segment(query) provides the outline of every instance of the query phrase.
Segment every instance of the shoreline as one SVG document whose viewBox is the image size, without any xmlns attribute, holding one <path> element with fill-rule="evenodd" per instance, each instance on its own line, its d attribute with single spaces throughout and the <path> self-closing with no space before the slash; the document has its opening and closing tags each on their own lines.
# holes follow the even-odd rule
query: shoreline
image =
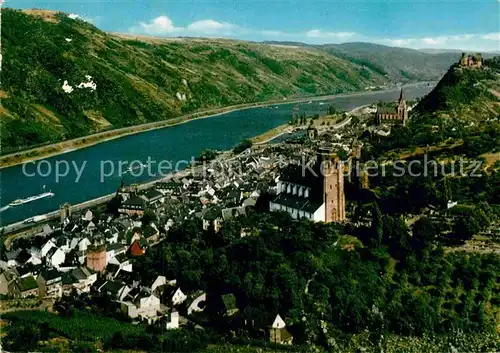
<svg viewBox="0 0 500 353">
<path fill-rule="evenodd" d="M 261 145 L 273 140 L 278 137 L 292 130 L 293 130 L 293 128 L 289 123 L 285 123 L 256 136 L 253 137 L 248 140 L 252 141 L 253 145 Z"/>
<path fill-rule="evenodd" d="M 0 229 L 6 230 L 4 235 L 14 234 L 25 229 L 34 228 L 40 225 L 58 218 L 60 211 L 55 210 L 37 216 L 47 216 L 46 220 L 39 223 L 25 223 L 26 220 L 34 217 L 29 217 L 23 220 L 0 226 Z M 255 136 L 250 139 L 255 146 L 263 145 L 290 131 L 293 128 L 287 123 L 278 126 L 263 133 Z M 152 187 L 159 182 L 165 182 L 175 178 L 180 178 L 196 170 L 197 166 L 192 166 L 182 170 L 178 170 L 160 178 L 138 184 L 138 190 L 144 190 Z M 71 206 L 71 212 L 78 212 L 84 209 L 88 209 L 102 204 L 107 202 L 114 197 L 116 193 L 114 192 L 93 199 L 87 200 Z M 239 155 L 234 155 L 231 150 L 222 151 L 216 160 L 220 158 L 226 154 L 225 159 L 230 160 L 235 158 Z M 351 114 L 367 105 L 363 105 L 355 108 L 347 113 Z M 350 117 L 336 125 L 344 125 L 350 122 Z M 221 115 L 225 113 L 220 113 L 211 116 Z M 182 121 L 175 124 L 182 124 Z M 200 119 L 205 117 L 200 117 L 195 119 Z M 229 152 L 229 158 L 227 154 Z"/>
<path fill-rule="evenodd" d="M 247 103 L 220 108 L 216 108 L 198 112 L 191 113 L 170 119 L 106 131 L 101 132 L 34 148 L 24 150 L 0 156 L 0 170 L 27 162 L 48 158 L 80 149 L 93 146 L 97 144 L 140 133 L 175 126 L 197 120 L 204 119 L 247 109 L 278 105 L 298 103 L 306 101 L 314 101 L 370 94 L 375 94 L 381 92 L 395 90 L 402 86 L 396 86 L 387 90 L 375 91 L 361 91 L 331 95 L 295 98 L 276 101 L 278 100 L 255 103 Z M 414 86 L 427 83 L 426 81 L 408 84 L 403 86 Z"/>
</svg>

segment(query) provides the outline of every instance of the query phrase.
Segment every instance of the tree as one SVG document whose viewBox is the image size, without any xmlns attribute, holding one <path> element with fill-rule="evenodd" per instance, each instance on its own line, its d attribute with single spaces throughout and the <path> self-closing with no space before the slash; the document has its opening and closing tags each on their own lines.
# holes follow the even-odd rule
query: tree
<svg viewBox="0 0 500 353">
<path fill-rule="evenodd" d="M 41 336 L 40 329 L 32 324 L 28 323 L 15 323 L 10 326 L 8 330 L 6 349 L 20 352 L 24 351 L 25 352 L 34 350 L 37 346 L 39 340 L 40 341 Z"/>
<path fill-rule="evenodd" d="M 329 107 L 328 105 L 327 111 L 328 115 L 332 115 L 337 113 L 337 109 L 332 105 L 330 105 Z"/>
<path fill-rule="evenodd" d="M 141 221 L 143 226 L 149 225 L 152 221 L 156 220 L 156 216 L 152 210 L 150 209 L 146 209 L 143 216 L 142 215 Z"/>
<path fill-rule="evenodd" d="M 197 159 L 197 161 L 202 162 L 207 162 L 212 160 L 216 158 L 218 153 L 217 152 L 217 151 L 210 149 L 205 149 L 201 151 L 199 156 Z"/>
<path fill-rule="evenodd" d="M 238 154 L 252 147 L 253 144 L 251 140 L 246 139 L 239 143 L 233 150 L 234 154 Z"/>
<path fill-rule="evenodd" d="M 412 243 L 412 247 L 415 251 L 419 252 L 423 249 L 429 246 L 435 239 L 437 231 L 434 225 L 431 220 L 427 217 L 422 217 L 417 220 L 414 224 L 412 229 L 413 235 L 411 243 Z"/>
<path fill-rule="evenodd" d="M 381 246 L 381 245 L 383 241 L 384 232 L 383 231 L 383 227 L 382 214 L 378 205 L 375 201 L 372 210 L 372 230 L 374 234 L 374 239 L 373 237 L 372 244 L 376 247 Z"/>
</svg>

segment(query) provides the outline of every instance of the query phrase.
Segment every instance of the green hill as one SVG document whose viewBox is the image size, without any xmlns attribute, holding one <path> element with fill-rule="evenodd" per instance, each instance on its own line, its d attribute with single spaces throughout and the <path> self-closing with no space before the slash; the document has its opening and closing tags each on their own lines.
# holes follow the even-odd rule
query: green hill
<svg viewBox="0 0 500 353">
<path fill-rule="evenodd" d="M 25 11 L 6 9 L 2 11 L 3 29 L 2 37 L 3 55 L 2 86 L 2 137 L 3 153 L 20 148 L 82 136 L 99 131 L 172 118 L 183 113 L 209 108 L 288 97 L 336 93 L 359 90 L 369 85 L 386 83 L 386 79 L 377 73 L 342 59 L 317 50 L 288 48 L 229 40 L 136 38 L 106 33 L 81 20 L 74 20 L 62 13 L 37 10 Z M 76 86 L 88 82 L 96 83 L 95 89 Z M 74 90 L 68 93 L 63 90 L 64 81 Z"/>
<path fill-rule="evenodd" d="M 418 50 L 398 47 L 391 47 L 372 43 L 356 42 L 339 44 L 309 45 L 301 43 L 285 42 L 281 42 L 282 45 L 296 46 L 300 46 L 317 49 L 347 60 L 354 64 L 363 66 L 386 77 L 391 81 L 400 82 L 408 82 L 418 80 L 437 80 L 445 73 L 449 66 L 458 61 L 461 52 L 454 51 L 430 53 Z M 277 44 L 280 42 L 268 42 Z"/>
<path fill-rule="evenodd" d="M 453 116 L 466 121 L 477 120 L 483 120 L 500 116 L 500 106 L 499 102 L 500 90 L 500 57 L 493 57 L 495 58 L 485 60 L 485 69 L 476 69 L 460 68 L 457 63 L 451 67 L 432 91 L 425 97 L 421 101 L 416 108 L 416 112 L 421 115 L 426 115 L 433 114 Z"/>
<path fill-rule="evenodd" d="M 492 155 L 492 164 L 498 157 L 500 142 L 500 57 L 496 57 L 486 60 L 482 69 L 462 68 L 456 64 L 452 65 L 433 90 L 419 102 L 411 112 L 409 126 L 394 128 L 390 137 L 378 145 L 378 154 L 396 149 L 414 149 L 418 147 L 432 147 L 438 150 L 445 150 L 456 155 L 465 155 L 471 158 L 481 156 L 487 158 L 485 154 Z M 403 151 L 403 155 L 409 154 Z"/>
<path fill-rule="evenodd" d="M 429 54 L 413 49 L 393 47 L 369 43 L 345 43 L 337 45 L 324 45 L 320 48 L 329 53 L 343 58 L 357 64 L 365 66 L 389 77 L 394 80 L 405 82 L 415 80 L 434 80 L 439 78 L 447 69 L 451 64 L 457 61 L 460 55 L 459 53 L 449 53 Z"/>
<path fill-rule="evenodd" d="M 267 101 L 266 100 L 347 92 L 398 81 L 398 75 L 392 76 L 388 67 L 363 61 L 330 48 L 281 46 L 230 40 L 136 37 L 106 33 L 83 21 L 71 19 L 65 14 L 54 11 L 3 9 L 2 43 L 3 61 L 0 115 L 2 119 L 2 154 L 36 146 L 83 136 L 96 132 L 173 118 L 185 113 L 243 103 Z M 408 70 L 412 80 L 435 78 L 439 71 L 439 66 L 431 76 L 423 74 L 426 63 L 418 62 L 419 70 Z M 419 55 L 427 58 L 434 56 L 412 50 L 408 55 Z"/>
</svg>

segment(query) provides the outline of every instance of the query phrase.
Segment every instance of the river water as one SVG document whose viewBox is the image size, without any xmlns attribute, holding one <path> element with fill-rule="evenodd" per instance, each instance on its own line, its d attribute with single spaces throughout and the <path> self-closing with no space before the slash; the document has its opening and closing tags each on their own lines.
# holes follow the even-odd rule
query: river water
<svg viewBox="0 0 500 353">
<path fill-rule="evenodd" d="M 294 108 L 297 104 L 288 103 L 270 107 L 251 108 L 193 121 L 178 125 L 127 136 L 26 164 L 23 171 L 23 165 L 17 165 L 0 170 L 1 185 L 0 192 L 0 218 L 2 226 L 8 224 L 55 210 L 64 202 L 75 204 L 114 192 L 120 185 L 122 178 L 125 184 L 146 182 L 161 178 L 158 172 L 165 173 L 174 168 L 177 161 L 190 160 L 206 148 L 221 150 L 229 150 L 243 140 L 261 134 L 290 120 Z M 301 103 L 298 112 L 304 112 L 310 115 L 316 114 L 325 115 L 329 104 L 340 110 L 349 110 L 379 101 L 392 101 L 398 98 L 399 88 L 386 91 L 361 93 L 337 97 L 326 100 Z M 404 87 L 406 100 L 424 96 L 433 88 L 433 84 L 423 83 Z M 55 192 L 55 196 L 16 206 L 9 207 L 8 203 L 19 198 L 24 198 L 41 193 L 44 185 L 47 191 Z M 142 172 L 138 162 L 132 165 L 137 168 L 124 174 L 130 162 L 135 161 L 147 162 L 149 157 L 150 161 L 150 172 Z M 66 176 L 56 177 L 56 168 L 58 165 L 60 175 L 66 174 L 66 165 L 70 166 Z M 119 164 L 122 160 L 122 176 L 119 175 Z M 160 161 L 165 161 L 161 169 L 157 168 Z M 186 164 L 178 165 L 181 170 Z"/>
</svg>

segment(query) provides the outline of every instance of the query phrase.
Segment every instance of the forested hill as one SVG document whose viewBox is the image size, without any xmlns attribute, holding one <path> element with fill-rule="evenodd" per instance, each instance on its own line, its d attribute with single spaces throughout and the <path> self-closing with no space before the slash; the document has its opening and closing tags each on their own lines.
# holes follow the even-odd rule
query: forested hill
<svg viewBox="0 0 500 353">
<path fill-rule="evenodd" d="M 450 67 L 448 71 L 433 90 L 417 105 L 416 110 L 420 115 L 439 114 L 441 115 L 445 114 L 464 120 L 473 120 L 493 118 L 500 116 L 500 56 L 485 60 L 484 69 L 479 69 L 461 68 L 456 64 Z"/>
<path fill-rule="evenodd" d="M 410 126 L 392 129 L 391 136 L 376 146 L 376 155 L 396 149 L 412 149 L 432 146 L 438 149 L 452 150 L 455 155 L 465 155 L 470 158 L 483 157 L 488 153 L 492 159 L 498 159 L 500 139 L 500 57 L 495 57 L 484 61 L 483 69 L 461 68 L 456 64 L 452 65 L 434 89 L 418 103 L 411 113 Z"/>
<path fill-rule="evenodd" d="M 371 69 L 315 49 L 283 47 L 229 40 L 189 39 L 162 39 L 108 34 L 85 22 L 54 11 L 4 9 L 2 13 L 3 27 L 2 39 L 3 53 L 2 88 L 1 94 L 3 103 L 2 120 L 3 154 L 13 149 L 81 136 L 97 131 L 162 120 L 201 109 L 287 97 L 327 94 L 361 90 L 368 86 L 388 83 L 387 78 Z"/>
<path fill-rule="evenodd" d="M 436 80 L 440 78 L 453 63 L 457 62 L 460 56 L 460 52 L 447 52 L 429 53 L 408 48 L 394 47 L 370 43 L 358 42 L 338 44 L 312 45 L 308 45 L 303 43 L 289 43 L 283 42 L 282 45 L 299 46 L 314 48 L 347 60 L 355 64 L 362 65 L 389 78 L 394 81 L 405 82 L 415 80 Z"/>
<path fill-rule="evenodd" d="M 32 146 L 86 135 L 95 132 L 166 119 L 201 109 L 290 97 L 337 93 L 357 90 L 401 80 L 401 74 L 394 75 L 372 63 L 312 47 L 290 47 L 229 40 L 140 38 L 106 33 L 79 19 L 71 19 L 65 14 L 53 11 L 3 9 L 2 14 L 3 26 L 2 37 L 3 61 L 1 98 L 3 106 L 0 112 L 2 119 L 2 154 Z M 432 71 L 432 76 L 418 74 L 429 71 L 423 67 L 430 65 L 429 61 L 419 63 L 421 70 L 408 76 L 413 80 L 436 78 L 441 72 Z M 422 55 L 435 56 L 411 51 Z"/>
</svg>

